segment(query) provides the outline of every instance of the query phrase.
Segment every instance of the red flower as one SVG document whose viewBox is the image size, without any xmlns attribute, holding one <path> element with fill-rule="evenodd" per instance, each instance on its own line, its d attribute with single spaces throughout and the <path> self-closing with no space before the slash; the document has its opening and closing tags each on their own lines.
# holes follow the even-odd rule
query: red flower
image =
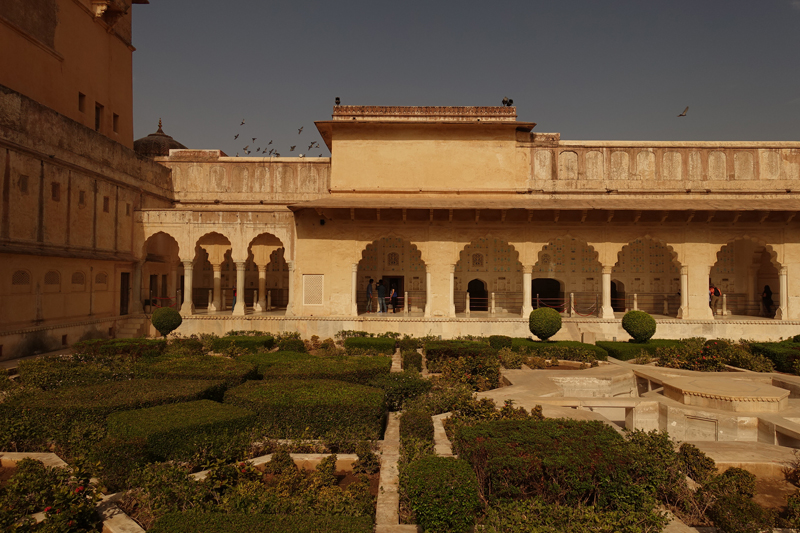
<svg viewBox="0 0 800 533">
<path fill-rule="evenodd" d="M 80 486 L 75 489 L 75 493 L 79 493 L 83 491 L 84 489 L 84 487 L 82 486 Z"/>
<path fill-rule="evenodd" d="M 49 506 L 44 509 L 45 514 L 46 513 L 48 512 L 53 508 Z"/>
</svg>

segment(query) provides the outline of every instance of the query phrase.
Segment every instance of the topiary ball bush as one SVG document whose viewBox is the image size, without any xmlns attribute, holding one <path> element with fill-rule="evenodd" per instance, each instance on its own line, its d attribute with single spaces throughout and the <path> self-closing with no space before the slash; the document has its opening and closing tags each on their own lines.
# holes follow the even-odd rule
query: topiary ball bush
<svg viewBox="0 0 800 533">
<path fill-rule="evenodd" d="M 152 325 L 165 337 L 180 326 L 182 322 L 182 318 L 180 314 L 176 309 L 169 307 L 162 307 L 164 308 L 159 308 L 154 311 L 151 318 Z"/>
<path fill-rule="evenodd" d="M 554 309 L 550 308 L 540 308 L 530 312 L 529 323 L 529 328 L 532 333 L 542 341 L 546 341 L 560 330 L 562 325 L 562 321 L 560 313 Z"/>
<path fill-rule="evenodd" d="M 645 343 L 655 334 L 656 328 L 656 323 L 652 316 L 645 312 L 633 310 L 625 314 L 622 320 L 622 328 L 632 337 L 634 342 L 639 343 Z"/>
</svg>

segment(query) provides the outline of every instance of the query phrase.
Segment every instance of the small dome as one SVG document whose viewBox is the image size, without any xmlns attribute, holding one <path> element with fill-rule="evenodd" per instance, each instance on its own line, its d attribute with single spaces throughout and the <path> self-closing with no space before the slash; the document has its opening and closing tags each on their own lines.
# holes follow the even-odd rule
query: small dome
<svg viewBox="0 0 800 533">
<path fill-rule="evenodd" d="M 163 132 L 161 119 L 159 119 L 158 130 L 154 133 L 134 141 L 134 149 L 136 153 L 145 157 L 152 158 L 164 156 L 169 156 L 169 149 L 186 149 L 186 146 L 174 140 L 171 136 L 167 135 Z"/>
</svg>

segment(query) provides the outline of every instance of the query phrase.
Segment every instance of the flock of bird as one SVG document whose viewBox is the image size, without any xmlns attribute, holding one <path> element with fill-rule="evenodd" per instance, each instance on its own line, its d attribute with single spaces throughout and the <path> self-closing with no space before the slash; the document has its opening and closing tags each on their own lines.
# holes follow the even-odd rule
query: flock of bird
<svg viewBox="0 0 800 533">
<path fill-rule="evenodd" d="M 262 148 L 261 146 L 255 149 L 255 154 L 261 154 L 270 157 L 279 157 L 282 155 L 274 148 L 269 147 L 274 144 L 272 139 Z M 257 137 L 251 138 L 251 143 L 243 147 L 242 151 L 246 157 L 253 152 L 250 147 L 256 145 Z M 310 151 L 315 148 L 321 148 L 317 141 L 313 141 L 307 146 L 307 151 Z M 298 145 L 291 145 L 288 152 L 294 152 Z M 304 128 L 302 125 L 298 130 L 298 135 L 302 134 Z M 236 133 L 234 136 L 234 140 L 236 140 L 240 137 L 241 133 Z M 243 118 L 240 124 L 240 128 L 246 124 L 246 122 Z M 305 157 L 305 154 L 301 153 L 298 157 Z M 238 151 L 235 156 L 239 157 L 240 153 Z M 317 157 L 323 157 L 322 153 Z"/>
</svg>

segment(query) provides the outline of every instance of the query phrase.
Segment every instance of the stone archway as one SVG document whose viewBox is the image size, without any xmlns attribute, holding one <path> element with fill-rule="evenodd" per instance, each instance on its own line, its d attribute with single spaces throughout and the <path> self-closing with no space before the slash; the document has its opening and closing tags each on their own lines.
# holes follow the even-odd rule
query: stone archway
<svg viewBox="0 0 800 533">
<path fill-rule="evenodd" d="M 395 287 L 398 293 L 398 307 L 409 313 L 421 313 L 425 311 L 428 300 L 427 266 L 422 259 L 420 251 L 415 244 L 396 236 L 385 236 L 366 245 L 361 254 L 361 258 L 356 267 L 356 299 L 358 313 L 375 312 L 379 309 L 377 301 L 377 282 L 383 278 L 386 289 L 386 296 L 388 296 L 390 287 Z M 372 302 L 367 301 L 367 291 L 370 280 L 373 280 Z"/>
<path fill-rule="evenodd" d="M 717 254 L 717 260 L 710 270 L 709 281 L 719 288 L 724 297 L 724 309 L 722 301 L 718 302 L 717 313 L 723 314 L 758 316 L 773 318 L 779 313 L 781 298 L 781 265 L 777 260 L 777 255 L 770 245 L 745 237 L 736 239 L 721 247 Z"/>
<path fill-rule="evenodd" d="M 569 294 L 574 295 L 576 307 L 589 313 L 595 313 L 602 288 L 602 266 L 599 260 L 597 251 L 585 241 L 569 235 L 552 239 L 539 253 L 537 262 L 532 269 L 532 277 L 542 280 L 550 279 L 558 283 L 559 289 L 557 294 L 553 283 L 548 286 L 541 282 L 536 286 L 532 285 L 531 297 L 533 306 L 537 305 L 537 290 L 539 295 L 539 305 L 567 311 Z"/>
<path fill-rule="evenodd" d="M 182 297 L 179 293 L 182 286 L 182 265 L 179 258 L 180 248 L 176 238 L 165 232 L 161 231 L 155 233 L 147 238 L 143 246 L 142 262 L 140 272 L 134 273 L 133 288 L 133 298 L 138 300 L 134 305 L 139 303 L 149 310 L 159 307 L 169 307 L 180 308 Z"/>
<path fill-rule="evenodd" d="M 223 284 L 228 289 L 231 284 L 232 275 L 230 270 L 232 246 L 230 240 L 225 236 L 216 232 L 211 232 L 204 235 L 197 240 L 195 251 L 195 263 L 199 270 L 198 275 L 194 276 L 193 299 L 197 306 L 201 307 L 204 300 L 208 300 L 207 307 L 209 312 L 218 312 L 224 310 L 225 300 L 223 296 Z M 206 297 L 209 293 L 211 297 Z"/>
<path fill-rule="evenodd" d="M 469 284 L 478 277 L 486 286 L 486 305 L 481 304 L 482 308 L 489 309 L 494 296 L 494 312 L 520 314 L 523 304 L 523 280 L 522 265 L 519 259 L 519 254 L 515 247 L 501 238 L 490 235 L 473 240 L 462 249 L 453 272 L 453 295 L 454 311 L 458 313 L 466 311 L 467 294 L 470 293 L 470 309 L 475 310 L 477 305 L 471 301 L 473 297 L 469 290 Z"/>
<path fill-rule="evenodd" d="M 611 271 L 611 276 L 625 287 L 625 308 L 635 308 L 656 315 L 676 316 L 681 306 L 681 264 L 677 261 L 675 252 L 666 244 L 648 236 L 637 239 L 623 246 L 618 254 L 618 259 Z M 619 301 L 616 307 L 622 307 Z"/>
<path fill-rule="evenodd" d="M 245 271 L 245 301 L 248 305 L 252 305 L 255 311 L 270 311 L 276 308 L 286 308 L 288 304 L 289 282 L 290 281 L 288 264 L 285 258 L 285 248 L 281 240 L 271 233 L 262 233 L 254 238 L 248 245 L 248 259 Z"/>
</svg>

